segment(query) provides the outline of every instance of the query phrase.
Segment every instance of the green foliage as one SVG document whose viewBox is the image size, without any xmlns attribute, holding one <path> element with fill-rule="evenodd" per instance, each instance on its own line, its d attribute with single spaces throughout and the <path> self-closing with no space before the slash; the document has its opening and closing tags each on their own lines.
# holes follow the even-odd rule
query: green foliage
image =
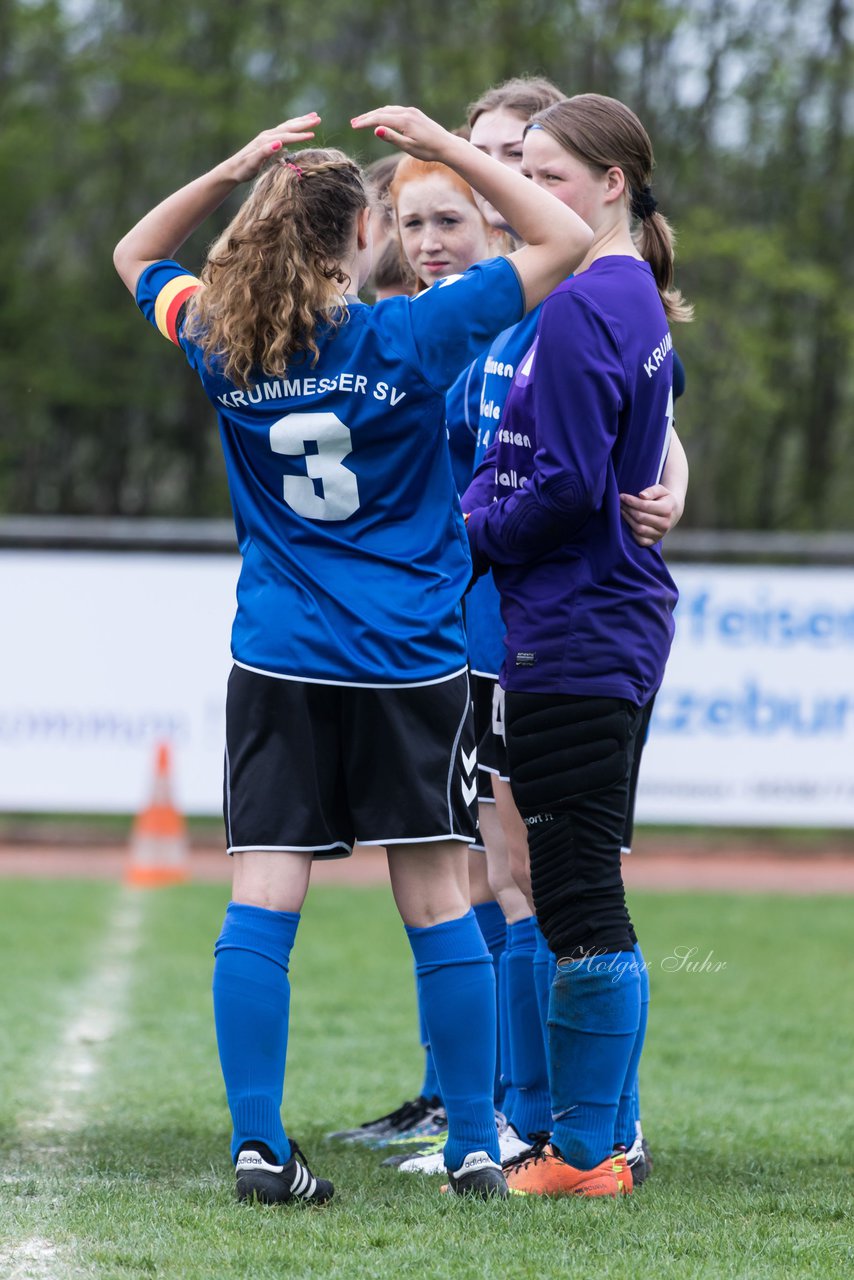
<svg viewBox="0 0 854 1280">
<path fill-rule="evenodd" d="M 413 101 L 453 126 L 463 119 L 466 104 L 490 84 L 519 73 L 547 74 L 569 92 L 595 90 L 623 98 L 640 112 L 657 146 L 659 200 L 680 233 L 679 282 L 696 306 L 696 322 L 674 334 L 689 375 L 679 423 L 694 468 L 686 521 L 703 527 L 854 528 L 854 476 L 846 464 L 854 439 L 854 393 L 850 373 L 854 324 L 848 300 L 854 280 L 854 255 L 847 230 L 854 222 L 854 141 L 851 130 L 851 0 L 724 0 L 532 0 L 523 14 L 508 0 L 342 4 L 247 0 L 239 6 L 93 0 L 66 6 L 51 0 L 5 0 L 0 6 L 0 177 L 5 215 L 0 251 L 0 363 L 3 427 L 0 437 L 0 511 L 52 513 L 226 515 L 228 506 L 213 415 L 180 360 L 146 331 L 110 265 L 111 246 L 149 206 L 269 123 L 314 107 L 325 117 L 321 142 L 342 146 L 367 160 L 380 154 L 380 143 L 348 130 L 352 113 L 383 101 Z M 194 266 L 235 205 L 222 209 L 181 253 Z"/>
<path fill-rule="evenodd" d="M 650 1030 L 641 1075 L 644 1122 L 657 1164 L 645 1188 L 624 1203 L 511 1200 L 500 1204 L 463 1204 L 440 1195 L 439 1180 L 379 1168 L 380 1154 L 323 1143 L 323 1132 L 389 1109 L 417 1088 L 420 1068 L 410 955 L 387 889 L 314 888 L 310 894 L 292 961 L 293 997 L 285 1117 L 318 1171 L 336 1182 L 336 1197 L 326 1210 L 253 1208 L 234 1202 L 226 1107 L 216 1057 L 210 1002 L 211 951 L 227 898 L 226 886 L 190 886 L 144 894 L 137 940 L 123 950 L 130 971 L 110 1036 L 91 1018 L 102 997 L 103 940 L 128 901 L 119 886 L 94 882 L 7 881 L 3 883 L 0 964 L 6 979 L 0 1020 L 0 1274 L 13 1276 L 102 1277 L 106 1280 L 233 1280 L 247 1276 L 365 1280 L 390 1276 L 454 1277 L 635 1277 L 639 1280 L 730 1280 L 844 1276 L 851 1271 L 849 1148 L 845 1022 L 850 906 L 845 900 L 637 894 L 631 904 L 650 968 L 652 991 Z M 672 957 L 693 946 L 702 969 L 675 968 Z M 91 1071 L 68 1080 L 81 1039 Z M 57 1089 L 73 1104 L 57 1114 Z"/>
</svg>

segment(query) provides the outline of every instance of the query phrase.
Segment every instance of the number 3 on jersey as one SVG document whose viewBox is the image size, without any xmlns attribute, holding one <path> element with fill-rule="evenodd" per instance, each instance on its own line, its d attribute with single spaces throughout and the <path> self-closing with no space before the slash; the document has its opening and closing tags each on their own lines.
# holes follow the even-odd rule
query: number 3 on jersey
<svg viewBox="0 0 854 1280">
<path fill-rule="evenodd" d="M 270 427 L 270 445 L 274 453 L 305 458 L 306 475 L 284 475 L 283 499 L 299 515 L 309 519 L 330 521 L 345 520 L 359 509 L 360 500 L 356 475 L 343 464 L 352 451 L 351 431 L 337 416 L 330 412 L 288 413 Z"/>
</svg>

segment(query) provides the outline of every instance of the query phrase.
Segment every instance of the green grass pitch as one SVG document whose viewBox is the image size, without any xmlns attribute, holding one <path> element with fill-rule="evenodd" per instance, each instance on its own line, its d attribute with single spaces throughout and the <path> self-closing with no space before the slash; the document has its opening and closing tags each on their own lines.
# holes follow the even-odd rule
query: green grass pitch
<svg viewBox="0 0 854 1280">
<path fill-rule="evenodd" d="M 118 913 L 127 909 L 128 892 L 114 883 L 0 881 L 0 1278 L 221 1280 L 296 1277 L 544 1278 L 625 1276 L 635 1280 L 747 1277 L 840 1277 L 854 1273 L 850 1194 L 851 1094 L 850 900 L 636 894 L 631 905 L 651 968 L 653 1003 L 641 1081 L 644 1123 L 657 1166 L 645 1188 L 623 1202 L 457 1202 L 439 1195 L 439 1181 L 380 1170 L 377 1154 L 324 1144 L 323 1131 L 372 1117 L 418 1091 L 420 1063 L 409 952 L 386 889 L 323 887 L 309 896 L 292 964 L 293 993 L 285 1120 L 317 1171 L 336 1182 L 336 1199 L 325 1209 L 250 1207 L 234 1201 L 226 1106 L 216 1058 L 210 1003 L 211 953 L 227 895 L 223 886 L 192 886 L 141 893 L 131 900 L 136 932 L 125 937 Z M 693 970 L 678 959 L 693 947 Z"/>
</svg>

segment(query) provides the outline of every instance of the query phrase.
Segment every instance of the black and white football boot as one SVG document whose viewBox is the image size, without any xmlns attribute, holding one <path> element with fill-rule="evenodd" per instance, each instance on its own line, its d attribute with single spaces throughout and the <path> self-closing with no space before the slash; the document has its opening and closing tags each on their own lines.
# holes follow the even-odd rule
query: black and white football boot
<svg viewBox="0 0 854 1280">
<path fill-rule="evenodd" d="M 332 1198 L 334 1191 L 332 1183 L 314 1176 L 309 1169 L 304 1155 L 295 1143 L 291 1143 L 291 1157 L 283 1164 L 277 1164 L 272 1152 L 265 1144 L 253 1141 L 244 1143 L 240 1150 L 236 1164 L 236 1191 L 238 1200 L 254 1200 L 263 1204 L 277 1204 L 295 1201 L 313 1204 L 324 1204 Z"/>
<path fill-rule="evenodd" d="M 499 1197 L 506 1198 L 509 1194 L 505 1177 L 501 1165 L 497 1164 L 484 1150 L 468 1153 L 460 1168 L 455 1171 L 448 1170 L 448 1183 L 440 1189 L 451 1194 L 483 1198 Z"/>
</svg>

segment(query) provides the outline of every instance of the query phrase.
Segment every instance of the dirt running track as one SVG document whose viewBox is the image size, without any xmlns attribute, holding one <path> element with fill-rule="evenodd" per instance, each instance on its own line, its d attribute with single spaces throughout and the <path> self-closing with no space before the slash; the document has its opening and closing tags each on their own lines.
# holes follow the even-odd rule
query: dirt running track
<svg viewBox="0 0 854 1280">
<path fill-rule="evenodd" d="M 826 847 L 810 852 L 780 852 L 768 843 L 736 845 L 730 840 L 717 847 L 711 837 L 699 841 L 668 837 L 666 842 L 638 837 L 634 853 L 623 860 L 624 878 L 628 888 L 674 891 L 800 894 L 854 894 L 854 857 L 850 849 Z M 0 876 L 38 877 L 121 878 L 127 863 L 127 849 L 119 846 L 90 847 L 0 843 Z M 352 858 L 319 863 L 314 870 L 313 883 L 378 884 L 388 879 L 383 850 L 359 847 Z M 191 879 L 203 882 L 228 882 L 231 863 L 221 848 L 203 846 L 192 849 L 189 861 Z"/>
</svg>

